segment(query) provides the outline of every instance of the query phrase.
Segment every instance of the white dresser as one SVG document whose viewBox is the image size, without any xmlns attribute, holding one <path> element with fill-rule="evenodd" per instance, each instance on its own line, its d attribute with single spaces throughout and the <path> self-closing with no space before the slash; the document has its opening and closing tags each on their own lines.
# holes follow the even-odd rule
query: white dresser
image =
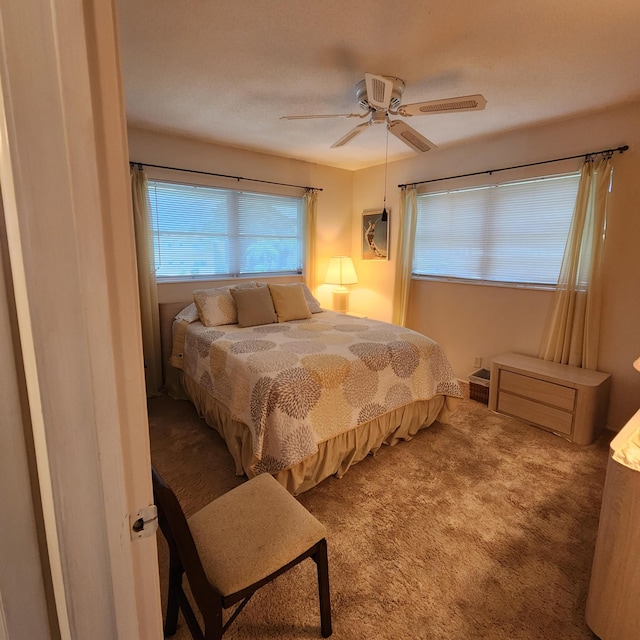
<svg viewBox="0 0 640 640">
<path fill-rule="evenodd" d="M 610 375 L 598 372 L 550 362 L 533 357 L 510 353 L 492 359 L 489 410 L 523 420 L 533 425 L 550 431 L 578 444 L 589 444 L 595 440 L 600 432 L 606 425 L 610 380 Z"/>
<path fill-rule="evenodd" d="M 638 640 L 640 636 L 640 411 L 638 411 L 611 443 L 598 532 L 586 609 L 586 622 L 601 640 Z M 629 446 L 632 451 L 621 457 Z"/>
</svg>

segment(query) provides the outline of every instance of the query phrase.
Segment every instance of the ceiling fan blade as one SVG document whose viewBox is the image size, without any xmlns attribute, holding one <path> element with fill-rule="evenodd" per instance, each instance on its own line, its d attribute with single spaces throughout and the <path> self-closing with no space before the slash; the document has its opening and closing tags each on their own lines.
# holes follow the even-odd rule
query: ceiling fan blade
<svg viewBox="0 0 640 640">
<path fill-rule="evenodd" d="M 423 153 L 438 147 L 436 145 L 414 129 L 404 122 L 399 120 L 389 120 L 387 130 L 418 153 Z"/>
<path fill-rule="evenodd" d="M 351 113 L 349 114 L 337 114 L 315 115 L 301 115 L 281 116 L 280 119 L 285 120 L 312 119 L 322 118 L 355 117 L 361 118 L 369 115 L 368 113 L 358 114 Z"/>
<path fill-rule="evenodd" d="M 357 125 L 357 126 L 351 130 L 345 135 L 332 145 L 331 144 L 331 148 L 341 147 L 345 145 L 371 125 L 370 121 Z"/>
<path fill-rule="evenodd" d="M 389 107 L 392 97 L 393 81 L 380 75 L 365 73 L 365 81 L 367 93 L 367 100 L 370 106 L 377 110 L 386 111 Z"/>
<path fill-rule="evenodd" d="M 398 115 L 407 116 L 437 114 L 466 111 L 483 110 L 486 105 L 486 99 L 480 94 L 463 96 L 445 99 L 402 105 L 398 107 L 397 111 Z"/>
</svg>

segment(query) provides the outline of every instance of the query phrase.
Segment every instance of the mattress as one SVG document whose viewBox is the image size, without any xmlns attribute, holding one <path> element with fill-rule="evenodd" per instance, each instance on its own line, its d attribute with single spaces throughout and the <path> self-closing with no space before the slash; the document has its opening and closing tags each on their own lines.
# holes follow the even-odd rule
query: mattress
<svg viewBox="0 0 640 640">
<path fill-rule="evenodd" d="M 292 493 L 299 493 L 332 474 L 343 475 L 350 466 L 382 445 L 412 438 L 418 430 L 436 420 L 446 422 L 462 392 L 442 348 L 428 337 L 406 328 L 369 319 L 356 318 L 323 310 L 309 319 L 247 327 L 227 325 L 208 328 L 198 322 L 174 322 L 174 359 L 182 367 L 184 389 L 201 414 L 224 438 L 236 462 L 236 471 L 251 476 L 266 472 L 276 476 Z"/>
</svg>

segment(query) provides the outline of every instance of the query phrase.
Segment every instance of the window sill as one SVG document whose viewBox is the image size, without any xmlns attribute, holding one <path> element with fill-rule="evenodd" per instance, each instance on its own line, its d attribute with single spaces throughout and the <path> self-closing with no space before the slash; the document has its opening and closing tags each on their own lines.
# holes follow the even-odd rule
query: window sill
<svg viewBox="0 0 640 640">
<path fill-rule="evenodd" d="M 468 285 L 485 286 L 502 288 L 525 289 L 530 290 L 553 291 L 557 289 L 556 285 L 535 284 L 527 283 L 513 283 L 472 279 L 456 278 L 452 278 L 412 274 L 412 280 L 438 282 L 452 284 L 461 284 Z"/>
<path fill-rule="evenodd" d="M 277 273 L 267 273 L 245 274 L 241 276 L 234 276 L 230 275 L 224 276 L 219 276 L 209 275 L 164 277 L 156 277 L 157 284 L 174 283 L 220 282 L 244 282 L 265 279 L 303 277 L 303 274 L 299 272 L 279 272 Z"/>
</svg>

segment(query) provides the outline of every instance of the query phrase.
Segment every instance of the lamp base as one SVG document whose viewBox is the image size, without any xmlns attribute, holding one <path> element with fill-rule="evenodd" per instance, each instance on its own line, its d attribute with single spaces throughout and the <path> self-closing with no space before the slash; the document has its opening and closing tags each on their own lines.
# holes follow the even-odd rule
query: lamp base
<svg viewBox="0 0 640 640">
<path fill-rule="evenodd" d="M 344 287 L 339 287 L 333 290 L 333 310 L 341 313 L 345 313 L 348 311 L 349 295 L 349 291 Z"/>
</svg>

